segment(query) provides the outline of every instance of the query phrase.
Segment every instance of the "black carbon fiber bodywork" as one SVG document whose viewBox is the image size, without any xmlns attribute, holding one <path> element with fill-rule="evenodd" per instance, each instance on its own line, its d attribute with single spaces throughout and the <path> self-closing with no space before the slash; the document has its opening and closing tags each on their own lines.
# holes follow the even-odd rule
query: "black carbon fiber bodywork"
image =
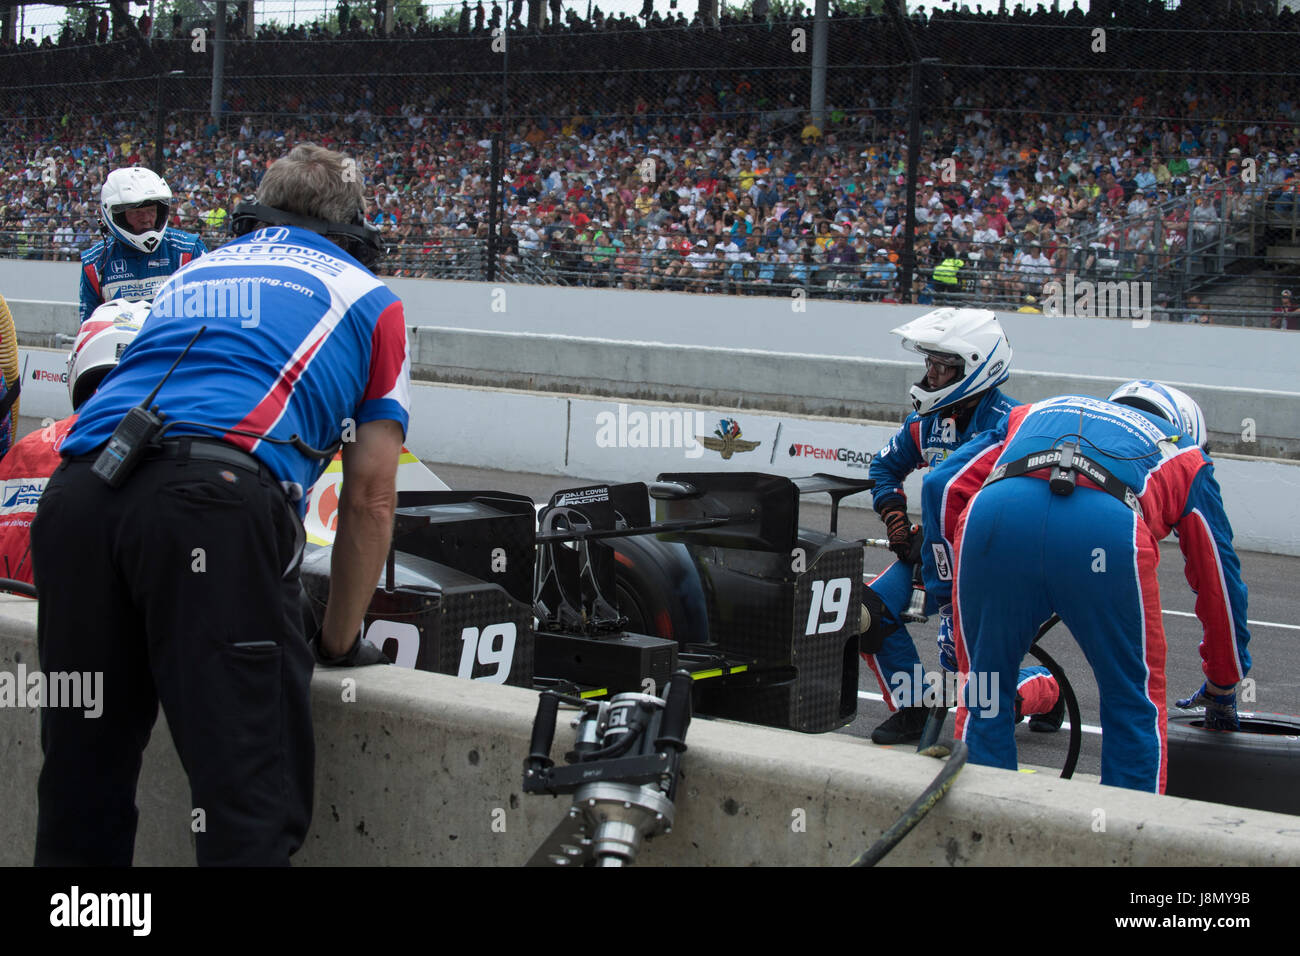
<svg viewBox="0 0 1300 956">
<path fill-rule="evenodd" d="M 677 519 L 673 532 L 657 537 L 590 539 L 579 550 L 542 536 L 556 574 L 565 575 L 575 613 L 572 625 L 533 630 L 538 607 L 538 537 L 532 501 L 499 492 L 423 492 L 400 496 L 394 532 L 395 553 L 365 616 L 366 635 L 400 665 L 464 678 L 527 687 L 559 680 L 578 690 L 643 690 L 647 679 L 662 686 L 681 658 L 695 675 L 696 712 L 817 734 L 846 725 L 856 714 L 863 556 L 860 545 L 796 526 L 801 487 L 782 477 L 756 474 L 698 473 L 661 476 L 681 483 L 661 505 L 659 518 Z M 643 485 L 609 485 L 558 493 L 552 501 L 574 512 L 566 526 L 609 532 L 615 522 L 598 509 L 622 494 L 630 500 L 617 510 L 628 530 L 650 529 Z M 593 598 L 616 599 L 614 539 L 638 543 L 619 552 L 618 561 L 639 573 L 623 577 L 623 587 L 641 582 L 636 601 L 652 601 L 638 613 L 643 626 L 664 617 L 670 632 L 656 636 L 623 633 L 620 612 Z M 329 590 L 330 548 L 316 550 L 303 562 L 302 583 L 317 621 L 321 618 Z M 660 613 L 689 591 L 691 614 Z M 854 493 L 837 480 L 820 476 L 832 492 Z M 579 582 L 580 553 L 591 573 Z M 612 626 L 593 610 L 605 607 Z"/>
<path fill-rule="evenodd" d="M 403 492 L 399 494 L 393 537 L 393 547 L 400 554 L 410 554 L 461 571 L 478 579 L 500 585 L 518 602 L 532 604 L 535 560 L 535 514 L 532 501 L 526 497 L 497 492 Z"/>
<path fill-rule="evenodd" d="M 422 670 L 529 688 L 533 683 L 535 637 L 530 606 L 514 600 L 500 585 L 486 583 L 455 569 L 403 553 L 395 565 L 395 588 L 390 591 L 378 586 L 364 619 L 365 635 L 400 664 Z M 329 588 L 330 548 L 321 548 L 303 562 L 302 581 L 318 621 L 322 617 Z"/>
<path fill-rule="evenodd" d="M 835 729 L 851 721 L 856 711 L 859 657 L 857 653 L 863 560 L 861 547 L 824 534 L 802 530 L 793 555 L 687 545 L 702 581 L 707 601 L 711 644 L 721 655 L 756 659 L 747 672 L 721 681 L 708 681 L 698 687 L 700 713 L 814 733 Z M 814 593 L 819 600 L 814 614 Z"/>
</svg>

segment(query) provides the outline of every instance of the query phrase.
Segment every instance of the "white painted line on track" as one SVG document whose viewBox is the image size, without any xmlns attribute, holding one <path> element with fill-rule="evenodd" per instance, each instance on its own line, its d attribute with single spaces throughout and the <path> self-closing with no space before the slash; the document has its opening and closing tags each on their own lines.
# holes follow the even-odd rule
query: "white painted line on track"
<svg viewBox="0 0 1300 956">
<path fill-rule="evenodd" d="M 859 691 L 857 695 L 859 699 L 863 699 L 875 701 L 883 703 L 884 698 L 881 694 L 863 691 Z M 1081 726 L 1082 732 L 1101 735 L 1102 729 L 1098 726 L 1083 724 Z M 1068 730 L 1071 726 L 1068 719 L 1063 721 L 1061 730 Z"/>
<path fill-rule="evenodd" d="M 1247 624 L 1252 626 L 1267 627 L 1295 630 L 1300 631 L 1300 625 L 1288 624 L 1247 619 Z M 1193 617 L 1197 616 L 1193 612 L 1179 611 L 1163 609 L 1163 613 L 1166 614 L 1184 617 Z"/>
<path fill-rule="evenodd" d="M 1300 631 L 1300 625 L 1249 619 L 1247 621 L 1249 626 L 1267 627 Z M 1196 616 L 1194 612 L 1181 611 L 1168 609 L 1162 609 L 1162 613 L 1169 615 L 1192 618 Z"/>
</svg>

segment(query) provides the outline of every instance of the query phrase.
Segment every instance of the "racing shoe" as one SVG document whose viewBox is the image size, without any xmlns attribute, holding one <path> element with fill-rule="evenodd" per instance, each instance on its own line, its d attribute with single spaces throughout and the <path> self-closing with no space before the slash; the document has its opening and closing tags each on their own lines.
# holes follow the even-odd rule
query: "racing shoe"
<svg viewBox="0 0 1300 956">
<path fill-rule="evenodd" d="M 1031 715 L 1028 724 L 1030 731 L 1044 733 L 1058 732 L 1062 726 L 1065 710 L 1064 696 L 1058 691 L 1057 698 L 1051 709 L 1046 713 Z"/>
<path fill-rule="evenodd" d="M 872 742 L 879 745 L 893 745 L 915 743 L 920 740 L 930 708 L 922 706 L 901 707 L 871 733 Z"/>
</svg>

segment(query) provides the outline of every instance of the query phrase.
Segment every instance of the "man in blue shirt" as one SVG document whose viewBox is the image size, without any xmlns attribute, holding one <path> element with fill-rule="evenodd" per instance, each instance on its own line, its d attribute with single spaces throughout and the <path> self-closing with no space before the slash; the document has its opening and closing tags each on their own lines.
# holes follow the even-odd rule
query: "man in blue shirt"
<svg viewBox="0 0 1300 956">
<path fill-rule="evenodd" d="M 1246 589 L 1207 444 L 1204 413 L 1184 392 L 1144 379 L 1116 389 L 1108 401 L 1071 394 L 1015 408 L 1000 425 L 972 439 L 930 474 L 923 485 L 927 545 L 922 549 L 927 589 L 953 600 L 953 668 L 967 677 L 957 716 L 956 736 L 969 744 L 971 762 L 1012 769 L 1018 764 L 1012 729 L 1012 675 L 1042 622 L 1057 613 L 1093 668 L 1101 698 L 1102 784 L 1164 793 L 1167 769 L 1166 646 L 1156 569 L 1160 559 L 1158 542 L 1175 530 L 1205 636 L 1200 647 L 1206 683 L 1177 707 L 1204 706 L 1207 729 L 1238 730 L 1235 690 L 1250 668 Z"/>
<path fill-rule="evenodd" d="M 309 694 L 313 658 L 326 665 L 382 663 L 382 652 L 360 639 L 360 626 L 387 554 L 395 502 L 395 475 L 409 413 L 409 357 L 401 301 L 362 264 L 379 254 L 379 237 L 361 221 L 362 188 L 345 156 L 303 144 L 268 169 L 254 203 L 237 208 L 232 222 L 238 238 L 185 267 L 158 290 L 150 317 L 82 412 L 61 450 L 65 460 L 46 486 L 32 528 L 33 567 L 40 601 L 38 651 L 45 672 L 99 673 L 110 691 L 94 721 L 69 708 L 43 709 L 36 862 L 42 865 L 130 865 L 136 825 L 135 790 L 143 750 L 161 704 L 206 827 L 194 837 L 200 865 L 285 865 L 304 839 L 311 817 L 314 753 Z M 298 570 L 302 554 L 304 497 L 341 441 L 344 476 L 329 599 L 321 626 L 310 642 L 304 639 Z M 138 440 L 144 454 L 116 486 L 101 478 L 101 462 L 120 460 L 121 421 L 162 382 L 155 400 L 168 430 Z"/>
</svg>

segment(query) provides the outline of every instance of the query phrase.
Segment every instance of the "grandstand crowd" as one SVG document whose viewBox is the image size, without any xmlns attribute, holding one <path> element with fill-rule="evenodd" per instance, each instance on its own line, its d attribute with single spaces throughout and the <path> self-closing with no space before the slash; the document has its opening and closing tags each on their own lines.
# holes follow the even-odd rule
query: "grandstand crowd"
<svg viewBox="0 0 1300 956">
<path fill-rule="evenodd" d="M 488 252 L 489 154 L 494 133 L 504 139 L 503 200 L 498 264 L 505 278 L 627 288 L 789 295 L 796 287 L 821 296 L 897 302 L 905 238 L 904 182 L 909 78 L 892 25 L 882 17 L 834 18 L 824 122 L 808 113 L 808 57 L 791 49 L 790 32 L 810 20 L 701 23 L 663 16 L 578 19 L 512 36 L 508 80 L 487 53 L 492 25 L 516 10 L 467 11 L 456 25 L 363 23 L 341 3 L 337 20 L 244 36 L 232 19 L 221 121 L 207 116 L 209 64 L 178 22 L 171 40 L 146 22 L 65 35 L 41 48 L 0 51 L 0 255 L 71 260 L 98 238 L 97 188 L 112 167 L 153 162 L 153 115 L 163 69 L 184 70 L 165 92 L 164 175 L 173 190 L 172 224 L 220 244 L 234 204 L 251 195 L 268 165 L 295 142 L 314 141 L 355 155 L 367 188 L 366 217 L 387 232 L 390 251 L 378 271 L 400 276 L 485 278 Z M 1220 270 L 1253 243 L 1260 220 L 1300 226 L 1300 87 L 1296 75 L 1264 68 L 1293 49 L 1300 22 L 1288 12 L 1250 21 L 1268 37 L 1143 3 L 1090 11 L 939 14 L 910 20 L 923 51 L 944 61 L 924 109 L 913 294 L 924 302 L 972 296 L 1036 310 L 1046 283 L 1076 276 L 1153 282 L 1165 318 L 1209 322 L 1188 285 L 1165 282 L 1170 275 Z M 1102 60 L 1088 45 L 1097 23 L 1141 28 L 1141 44 L 1118 37 Z M 1287 298 L 1270 323 L 1300 323 Z M 1193 67 L 1233 63 L 1232 76 Z"/>
</svg>

